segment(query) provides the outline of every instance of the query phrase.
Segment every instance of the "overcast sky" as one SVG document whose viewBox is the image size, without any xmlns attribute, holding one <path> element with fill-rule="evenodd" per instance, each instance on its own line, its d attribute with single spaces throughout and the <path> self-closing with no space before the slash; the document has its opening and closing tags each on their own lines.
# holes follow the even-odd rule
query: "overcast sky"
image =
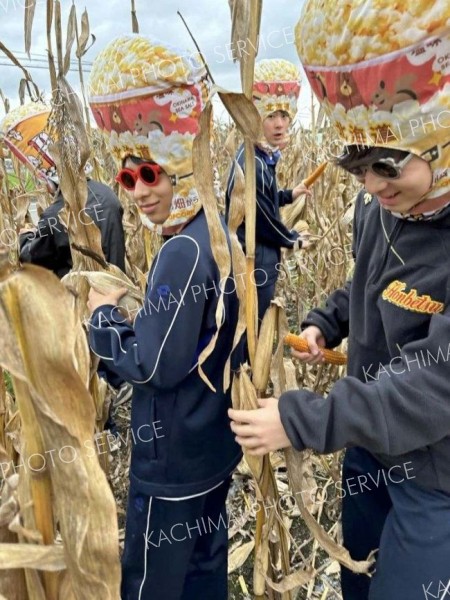
<svg viewBox="0 0 450 600">
<path fill-rule="evenodd" d="M 230 44 L 231 21 L 228 0 L 136 0 L 136 7 L 141 33 L 147 33 L 183 48 L 194 48 L 190 37 L 176 11 L 181 12 L 194 35 L 207 61 L 216 83 L 227 89 L 240 91 L 240 81 L 237 63 L 233 63 L 233 57 L 239 50 Z M 46 65 L 46 0 L 38 0 L 33 28 L 31 52 L 32 63 L 24 55 L 24 6 L 28 0 L 0 0 L 0 40 L 19 57 L 24 57 L 23 64 L 28 68 L 39 87 L 50 95 L 50 86 Z M 294 40 L 294 29 L 299 17 L 304 0 L 264 0 L 261 27 L 259 58 L 285 58 L 299 65 Z M 110 40 L 121 34 L 131 32 L 131 0 L 105 0 L 95 1 L 75 0 L 79 23 L 85 6 L 88 10 L 91 32 L 97 37 L 96 42 L 83 58 L 83 62 L 90 63 Z M 17 67 L 7 66 L 8 59 L 0 52 L 0 87 L 10 100 L 13 108 L 18 104 L 18 87 L 22 72 Z M 304 77 L 299 107 L 302 121 L 308 121 L 310 101 L 309 90 Z M 61 0 L 64 32 L 72 0 Z M 78 73 L 69 73 L 68 80 L 75 89 L 79 90 Z M 85 70 L 87 75 L 90 68 L 87 63 Z M 4 114 L 1 105 L 0 119 Z"/>
</svg>

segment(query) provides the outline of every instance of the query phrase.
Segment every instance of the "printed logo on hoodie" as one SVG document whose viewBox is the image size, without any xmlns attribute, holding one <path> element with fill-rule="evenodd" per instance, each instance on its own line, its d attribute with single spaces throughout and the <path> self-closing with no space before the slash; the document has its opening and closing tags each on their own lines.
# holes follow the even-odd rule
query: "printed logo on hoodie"
<svg viewBox="0 0 450 600">
<path fill-rule="evenodd" d="M 395 280 L 382 292 L 382 298 L 387 301 L 395 305 L 410 311 L 426 314 L 434 314 L 443 312 L 444 308 L 444 303 L 434 300 L 428 295 L 418 295 L 417 290 L 412 288 L 409 292 L 406 292 L 407 284 L 401 281 Z"/>
</svg>

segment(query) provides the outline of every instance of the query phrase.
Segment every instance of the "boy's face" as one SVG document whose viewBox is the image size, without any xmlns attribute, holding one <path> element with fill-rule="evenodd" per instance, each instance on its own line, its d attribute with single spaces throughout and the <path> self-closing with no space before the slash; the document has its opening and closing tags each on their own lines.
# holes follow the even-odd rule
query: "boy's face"
<svg viewBox="0 0 450 600">
<path fill-rule="evenodd" d="M 419 203 L 421 199 L 430 189 L 432 182 L 432 172 L 428 163 L 417 156 L 413 156 L 407 163 L 402 170 L 400 176 L 396 179 L 391 179 L 377 175 L 372 170 L 368 169 L 363 177 L 358 179 L 363 182 L 365 187 L 369 193 L 376 195 L 381 205 L 384 208 L 391 211 L 401 213 L 410 213 L 413 208 Z"/>
<path fill-rule="evenodd" d="M 263 120 L 263 132 L 266 140 L 270 146 L 282 148 L 286 145 L 287 137 L 287 132 L 290 126 L 290 118 L 287 112 L 278 110 L 272 113 Z"/>
<path fill-rule="evenodd" d="M 136 181 L 135 188 L 133 192 L 133 198 L 139 209 L 142 212 L 148 217 L 150 221 L 156 225 L 162 225 L 170 215 L 173 195 L 173 188 L 172 183 L 167 173 L 161 172 L 158 177 L 156 184 L 150 186 L 146 184 L 138 177 Z M 140 167 L 127 158 L 123 167 L 135 171 Z"/>
</svg>

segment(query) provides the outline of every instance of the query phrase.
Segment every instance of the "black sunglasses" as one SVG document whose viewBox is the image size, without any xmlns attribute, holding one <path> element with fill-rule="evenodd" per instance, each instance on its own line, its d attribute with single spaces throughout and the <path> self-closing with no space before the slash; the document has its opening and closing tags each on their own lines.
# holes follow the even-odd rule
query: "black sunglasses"
<svg viewBox="0 0 450 600">
<path fill-rule="evenodd" d="M 376 159 L 371 162 L 362 162 L 359 164 L 346 166 L 342 164 L 339 165 L 345 170 L 353 175 L 359 180 L 364 180 L 366 173 L 369 170 L 378 177 L 390 179 L 398 179 L 401 175 L 403 170 L 406 165 L 414 156 L 412 153 L 408 153 L 404 158 L 397 162 L 393 157 L 379 158 Z"/>
</svg>

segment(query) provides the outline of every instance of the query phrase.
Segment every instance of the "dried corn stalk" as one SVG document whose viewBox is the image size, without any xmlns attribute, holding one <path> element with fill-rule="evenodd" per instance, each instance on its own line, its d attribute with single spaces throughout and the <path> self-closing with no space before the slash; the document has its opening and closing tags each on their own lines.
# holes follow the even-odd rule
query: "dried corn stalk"
<svg viewBox="0 0 450 600">
<path fill-rule="evenodd" d="M 41 441 L 39 455 L 29 456 L 28 468 L 36 476 L 39 468 L 50 479 L 54 513 L 54 523 L 58 523 L 63 543 L 67 575 L 74 598 L 81 599 L 97 597 L 108 599 L 119 599 L 120 570 L 118 556 L 118 535 L 114 499 L 98 461 L 93 445 L 95 412 L 93 402 L 75 365 L 88 361 L 87 345 L 84 346 L 84 358 L 80 356 L 79 329 L 72 296 L 52 273 L 29 264 L 19 272 L 10 273 L 4 261 L 0 290 L 0 334 L 4 342 L 0 351 L 0 365 L 13 375 L 22 406 L 22 414 L 34 415 L 33 430 Z M 45 514 L 46 507 L 41 504 L 43 496 L 34 494 L 34 515 Z"/>
</svg>

